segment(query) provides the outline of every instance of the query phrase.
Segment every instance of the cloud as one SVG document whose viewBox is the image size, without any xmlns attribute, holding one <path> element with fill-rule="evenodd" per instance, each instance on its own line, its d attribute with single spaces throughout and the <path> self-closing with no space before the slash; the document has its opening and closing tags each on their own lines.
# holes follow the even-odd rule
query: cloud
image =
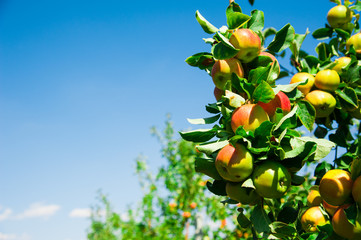
<svg viewBox="0 0 361 240">
<path fill-rule="evenodd" d="M 1 212 L 0 213 L 0 221 L 3 221 L 9 219 L 12 214 L 12 210 L 10 208 L 6 208 Z M 2 239 L 0 234 L 0 240 Z M 1 207 L 0 209 L 1 211 Z"/>
<path fill-rule="evenodd" d="M 42 217 L 47 218 L 55 214 L 60 208 L 60 206 L 55 204 L 45 205 L 42 203 L 33 203 L 35 204 L 31 204 L 29 208 L 27 209 L 22 213 L 15 216 L 16 219 L 20 219 L 31 218 Z"/>
<path fill-rule="evenodd" d="M 76 208 L 72 210 L 69 215 L 72 218 L 89 218 L 91 215 L 91 209 L 89 208 Z"/>
<path fill-rule="evenodd" d="M 28 234 L 24 233 L 20 235 L 13 234 L 9 234 L 1 233 L 0 231 L 0 240 L 30 240 L 31 238 Z"/>
</svg>

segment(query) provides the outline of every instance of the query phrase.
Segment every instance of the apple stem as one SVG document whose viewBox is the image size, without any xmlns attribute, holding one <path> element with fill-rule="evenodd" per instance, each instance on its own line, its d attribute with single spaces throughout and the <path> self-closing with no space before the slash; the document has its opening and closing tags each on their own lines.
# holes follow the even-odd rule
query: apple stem
<svg viewBox="0 0 361 240">
<path fill-rule="evenodd" d="M 233 1 L 234 3 L 234 0 L 233 0 L 229 0 L 229 4 L 231 5 Z"/>
</svg>

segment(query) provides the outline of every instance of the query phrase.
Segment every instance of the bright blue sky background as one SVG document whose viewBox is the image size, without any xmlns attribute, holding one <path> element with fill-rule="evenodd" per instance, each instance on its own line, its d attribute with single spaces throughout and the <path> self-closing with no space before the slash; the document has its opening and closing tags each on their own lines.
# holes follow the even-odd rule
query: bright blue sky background
<svg viewBox="0 0 361 240">
<path fill-rule="evenodd" d="M 107 194 L 116 210 L 123 211 L 128 205 L 138 201 L 141 193 L 134 171 L 134 159 L 140 154 L 146 155 L 153 170 L 165 161 L 160 158 L 160 147 L 156 139 L 150 135 L 149 127 L 163 128 L 167 113 L 171 114 L 176 130 L 191 128 L 185 118 L 207 117 L 204 105 L 214 101 L 212 80 L 204 72 L 188 66 L 183 60 L 194 53 L 211 50 L 201 39 L 210 36 L 202 31 L 194 16 L 196 9 L 217 27 L 227 24 L 224 13 L 229 1 L 184 0 L 180 1 L 86 1 L 78 0 L 50 1 L 0 0 L 0 239 L 33 240 L 76 240 L 85 239 L 89 220 L 71 212 L 75 209 L 85 209 L 96 203 L 96 191 L 101 188 Z M 297 33 L 304 33 L 307 27 L 312 31 L 324 25 L 327 12 L 334 4 L 326 0 L 284 1 L 256 0 L 253 8 L 245 1 L 238 1 L 247 15 L 253 9 L 259 9 L 265 12 L 266 27 L 273 26 L 278 29 L 288 23 L 293 25 Z M 315 42 L 309 34 L 303 48 L 314 54 Z"/>
</svg>

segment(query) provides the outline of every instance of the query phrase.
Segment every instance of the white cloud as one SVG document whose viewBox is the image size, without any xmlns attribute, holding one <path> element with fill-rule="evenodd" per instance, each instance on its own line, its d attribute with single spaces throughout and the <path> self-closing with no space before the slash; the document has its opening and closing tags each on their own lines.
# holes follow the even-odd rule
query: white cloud
<svg viewBox="0 0 361 240">
<path fill-rule="evenodd" d="M 0 221 L 3 221 L 9 219 L 12 213 L 12 210 L 10 208 L 6 208 L 1 212 L 0 213 Z M 2 239 L 0 234 L 0 240 Z M 1 207 L 0 209 L 1 211 Z"/>
<path fill-rule="evenodd" d="M 33 218 L 38 217 L 42 217 L 46 218 L 51 216 L 55 214 L 60 208 L 60 206 L 55 204 L 45 205 L 42 203 L 33 203 L 35 204 L 31 204 L 29 208 L 27 209 L 22 213 L 14 217 L 17 219 Z"/>
<path fill-rule="evenodd" d="M 0 231 L 0 240 L 30 240 L 31 238 L 28 234 L 24 233 L 20 235 L 13 234 L 9 234 L 1 233 Z"/>
<path fill-rule="evenodd" d="M 69 215 L 72 218 L 89 218 L 91 215 L 91 209 L 89 208 L 76 208 L 72 210 Z"/>
</svg>

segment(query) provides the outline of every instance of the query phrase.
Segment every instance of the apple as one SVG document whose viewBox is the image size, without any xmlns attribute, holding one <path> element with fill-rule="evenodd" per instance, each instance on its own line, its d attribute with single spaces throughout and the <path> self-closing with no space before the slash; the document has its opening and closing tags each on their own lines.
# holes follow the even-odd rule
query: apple
<svg viewBox="0 0 361 240">
<path fill-rule="evenodd" d="M 256 167 L 252 175 L 253 182 L 257 193 L 261 196 L 265 198 L 279 198 L 283 196 L 286 192 L 290 186 L 291 182 L 291 176 L 286 167 L 280 163 L 275 161 L 267 160 L 260 165 Z"/>
<path fill-rule="evenodd" d="M 353 184 L 352 189 L 352 195 L 354 200 L 359 206 L 360 208 L 361 206 L 361 176 L 357 177 Z"/>
<path fill-rule="evenodd" d="M 349 38 L 346 42 L 346 49 L 349 50 L 351 45 L 353 45 L 354 49 L 355 49 L 357 54 L 361 54 L 361 33 L 358 33 L 354 35 Z"/>
<path fill-rule="evenodd" d="M 274 99 L 267 103 L 259 102 L 258 101 L 258 105 L 262 107 L 266 112 L 271 119 L 275 113 L 277 109 L 277 108 L 281 108 L 285 114 L 289 113 L 291 110 L 291 104 L 289 99 L 288 96 L 284 93 L 280 91 L 276 94 Z"/>
<path fill-rule="evenodd" d="M 261 56 L 266 56 L 271 58 L 273 62 L 272 65 L 273 63 L 274 65 L 275 61 L 278 66 L 278 69 L 280 69 L 280 66 L 278 61 L 275 56 L 268 52 L 262 52 L 258 55 Z"/>
<path fill-rule="evenodd" d="M 335 212 L 335 213 L 332 218 L 332 223 L 333 231 L 340 236 L 347 239 L 361 239 L 359 238 L 354 238 L 355 232 L 355 226 L 350 222 L 348 220 L 345 212 L 344 209 L 346 209 L 351 205 L 346 205 L 341 207 Z"/>
<path fill-rule="evenodd" d="M 307 206 L 311 207 L 314 206 L 319 206 L 321 204 L 322 200 L 322 198 L 319 192 L 318 186 L 316 185 L 311 187 L 309 193 L 307 197 Z"/>
<path fill-rule="evenodd" d="M 336 100 L 333 96 L 333 95 L 327 92 L 320 90 L 314 90 L 306 95 L 306 100 L 310 102 L 314 107 L 316 111 L 316 118 L 320 118 L 329 116 L 334 110 L 336 106 Z"/>
<path fill-rule="evenodd" d="M 182 213 L 183 218 L 187 219 L 191 217 L 191 213 L 188 211 L 186 211 Z"/>
<path fill-rule="evenodd" d="M 253 204 L 260 200 L 260 196 L 256 193 L 254 189 L 242 187 L 242 182 L 237 183 L 231 182 L 227 182 L 226 187 L 226 192 L 229 198 L 230 198 L 242 204 Z"/>
<path fill-rule="evenodd" d="M 343 5 L 339 5 L 330 9 L 327 15 L 327 20 L 329 24 L 332 28 L 340 28 L 351 21 L 352 17 L 352 13 L 350 10 L 350 9 Z"/>
<path fill-rule="evenodd" d="M 331 92 L 335 91 L 338 87 L 340 83 L 340 78 L 336 70 L 325 69 L 318 72 L 315 77 L 315 81 L 314 83 L 315 85 L 318 89 L 327 91 Z"/>
<path fill-rule="evenodd" d="M 298 73 L 297 73 L 292 77 L 290 82 L 291 84 L 294 83 L 302 82 L 308 79 L 308 80 L 307 84 L 303 85 L 299 85 L 297 86 L 298 90 L 299 90 L 305 95 L 307 95 L 311 90 L 314 84 L 315 80 L 314 76 L 308 73 L 304 72 L 300 72 Z"/>
<path fill-rule="evenodd" d="M 252 104 L 248 103 L 239 107 L 233 112 L 231 120 L 231 126 L 233 131 L 236 132 L 236 131 L 239 126 L 243 126 L 243 128 L 247 131 L 255 131 L 255 129 L 259 127 L 263 122 L 269 120 L 269 117 L 262 107 L 257 104 Z"/>
<path fill-rule="evenodd" d="M 241 144 L 236 143 L 235 146 L 229 144 L 222 148 L 218 153 L 215 161 L 215 165 L 218 172 L 223 179 L 233 182 L 240 182 L 244 180 L 252 174 L 253 168 L 253 157 L 250 152 L 246 148 L 246 147 Z"/>
<path fill-rule="evenodd" d="M 317 226 L 323 225 L 327 223 L 327 219 L 326 218 L 323 214 L 319 206 L 313 206 L 305 211 L 302 216 L 301 219 L 301 224 L 303 229 L 307 232 L 318 232 L 318 230 Z"/>
<path fill-rule="evenodd" d="M 211 72 L 212 79 L 216 87 L 220 89 L 221 90 L 225 90 L 225 87 L 226 83 L 232 79 L 232 73 L 235 73 L 238 77 L 242 78 L 244 75 L 244 71 L 242 65 L 240 61 L 234 58 L 230 58 L 230 59 L 221 60 L 217 60 L 213 66 Z"/>
<path fill-rule="evenodd" d="M 337 210 L 338 210 L 340 206 L 334 206 L 330 204 L 329 205 L 326 201 L 322 200 L 322 204 L 326 211 L 332 216 L 334 215 Z"/>
<path fill-rule="evenodd" d="M 214 89 L 214 93 L 213 91 L 216 100 L 219 101 L 224 94 L 224 90 L 218 89 L 220 88 L 215 87 Z"/>
<path fill-rule="evenodd" d="M 319 184 L 319 191 L 322 198 L 328 203 L 334 206 L 340 206 L 344 204 L 351 197 L 352 191 L 353 180 L 351 178 L 351 174 L 345 170 L 339 169 L 331 169 L 325 173 L 321 180 Z"/>
<path fill-rule="evenodd" d="M 193 202 L 190 204 L 190 208 L 193 209 L 195 209 L 197 207 L 197 203 Z"/>
<path fill-rule="evenodd" d="M 241 62 L 247 63 L 251 61 L 257 57 L 260 54 L 261 50 L 261 41 L 259 37 L 255 32 L 250 29 L 242 29 L 242 28 L 234 31 L 231 36 L 229 40 L 232 45 L 237 49 L 239 49 L 239 51 L 236 56 Z"/>
<path fill-rule="evenodd" d="M 336 71 L 336 72 L 340 74 L 341 72 L 342 74 L 342 68 L 346 67 L 351 61 L 351 58 L 349 57 L 342 57 L 335 60 L 336 64 L 337 63 L 332 69 Z"/>
</svg>

